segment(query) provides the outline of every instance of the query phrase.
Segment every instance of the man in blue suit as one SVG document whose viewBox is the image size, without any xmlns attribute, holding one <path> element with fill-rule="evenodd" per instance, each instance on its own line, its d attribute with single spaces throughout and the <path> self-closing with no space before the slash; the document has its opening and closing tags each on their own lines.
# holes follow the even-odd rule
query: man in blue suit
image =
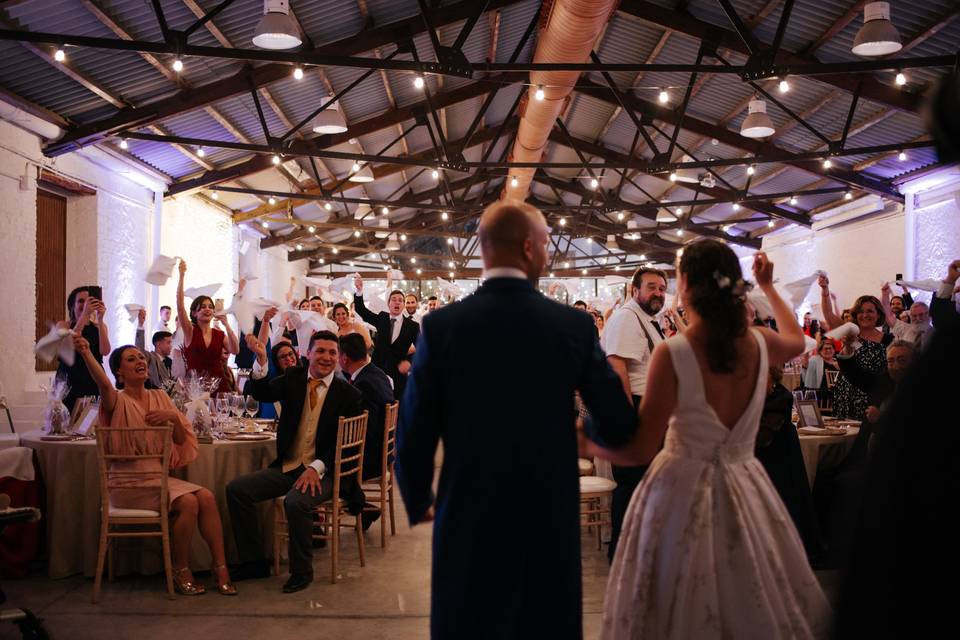
<svg viewBox="0 0 960 640">
<path fill-rule="evenodd" d="M 593 418 L 586 436 L 613 449 L 627 444 L 635 430 L 638 418 L 599 345 L 591 316 L 545 299 L 534 286 L 546 262 L 549 229 L 540 211 L 524 203 L 499 202 L 485 210 L 478 229 L 486 280 L 473 296 L 426 315 L 401 409 L 398 437 L 397 481 L 412 525 L 434 519 L 431 631 L 433 638 L 581 638 L 581 565 L 575 391 L 579 391 Z M 437 495 L 432 494 L 435 449 L 442 438 L 444 456 Z"/>
</svg>

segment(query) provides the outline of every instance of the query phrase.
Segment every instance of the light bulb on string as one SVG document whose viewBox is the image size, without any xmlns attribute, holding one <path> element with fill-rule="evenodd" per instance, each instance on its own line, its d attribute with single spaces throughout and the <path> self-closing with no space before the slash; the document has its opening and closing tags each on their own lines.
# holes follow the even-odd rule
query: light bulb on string
<svg viewBox="0 0 960 640">
<path fill-rule="evenodd" d="M 389 208 L 385 206 L 383 208 L 382 206 L 381 212 L 383 216 L 387 216 L 389 213 Z"/>
<path fill-rule="evenodd" d="M 732 208 L 735 212 L 740 210 L 741 206 L 739 203 L 733 203 Z"/>
<path fill-rule="evenodd" d="M 447 221 L 449 218 L 449 217 L 448 213 L 444 211 L 444 212 L 441 213 L 441 218 L 443 221 Z"/>
<path fill-rule="evenodd" d="M 511 187 L 515 187 L 514 188 L 518 187 L 518 178 L 515 176 L 511 178 Z"/>
<path fill-rule="evenodd" d="M 824 169 L 828 169 L 832 167 L 832 162 L 829 158 L 825 158 L 827 159 L 824 159 L 822 165 Z"/>
<path fill-rule="evenodd" d="M 312 234 L 313 233 L 315 233 L 316 229 L 316 227 L 312 225 L 308 227 L 308 232 Z"/>
<path fill-rule="evenodd" d="M 661 104 L 666 104 L 669 100 L 669 95 L 665 88 L 660 90 L 658 99 Z"/>
<path fill-rule="evenodd" d="M 293 72 L 293 76 L 295 80 L 302 80 L 304 77 L 304 72 L 302 66 L 296 66 Z"/>
<path fill-rule="evenodd" d="M 276 200 L 275 197 L 271 196 L 270 196 L 268 200 L 268 204 L 271 205 L 271 206 L 276 204 Z"/>
<path fill-rule="evenodd" d="M 331 211 L 333 207 L 331 203 L 330 202 L 326 202 L 324 205 L 324 209 L 327 211 Z"/>
<path fill-rule="evenodd" d="M 746 175 L 751 176 L 755 174 L 755 168 L 753 165 L 749 165 L 746 170 Z"/>
<path fill-rule="evenodd" d="M 267 229 L 269 228 L 269 223 L 266 221 L 261 221 L 261 224 L 262 228 Z"/>
<path fill-rule="evenodd" d="M 361 232 L 359 230 L 355 230 L 353 236 L 354 234 L 354 237 L 358 238 L 361 236 Z"/>
<path fill-rule="evenodd" d="M 353 173 L 359 172 L 361 170 L 361 166 L 359 162 L 355 161 L 353 164 L 351 169 Z"/>
<path fill-rule="evenodd" d="M 272 164 L 276 166 L 280 164 L 281 160 L 280 156 L 278 154 L 274 154 L 272 157 Z"/>
<path fill-rule="evenodd" d="M 596 178 L 592 178 L 590 182 L 590 188 L 595 189 L 599 186 L 599 182 Z"/>
<path fill-rule="evenodd" d="M 201 146 L 200 146 L 197 151 L 197 156 L 201 158 L 205 157 L 206 153 L 203 147 Z"/>
<path fill-rule="evenodd" d="M 796 196 L 792 196 L 789 201 L 790 204 L 795 206 L 798 202 L 798 198 Z"/>
<path fill-rule="evenodd" d="M 775 226 L 774 219 L 773 221 L 772 219 L 768 221 L 767 226 L 768 228 L 772 228 Z"/>
<path fill-rule="evenodd" d="M 416 264 L 417 260 L 416 257 L 412 257 L 410 260 L 411 264 Z"/>
<path fill-rule="evenodd" d="M 438 180 L 440 175 L 439 170 L 437 169 L 433 169 L 431 173 L 432 177 L 434 180 Z"/>
<path fill-rule="evenodd" d="M 535 99 L 542 102 L 545 98 L 545 93 L 542 85 L 538 85 L 534 95 Z"/>
<path fill-rule="evenodd" d="M 424 78 L 419 74 L 415 76 L 413 83 L 416 89 L 423 89 L 424 85 Z"/>
<path fill-rule="evenodd" d="M 182 71 L 184 67 L 181 57 L 177 57 L 174 62 L 172 66 L 173 70 L 178 73 Z"/>
<path fill-rule="evenodd" d="M 903 72 L 898 72 L 895 78 L 895 82 L 897 86 L 903 86 L 907 83 L 907 78 Z"/>
<path fill-rule="evenodd" d="M 786 79 L 782 79 L 779 83 L 778 87 L 780 92 L 781 93 L 785 93 L 789 92 L 790 88 L 790 84 Z"/>
<path fill-rule="evenodd" d="M 337 247 L 333 247 L 335 248 L 332 248 L 332 253 L 336 255 L 337 254 L 339 253 L 339 249 Z"/>
<path fill-rule="evenodd" d="M 400 236 L 400 240 L 404 242 L 407 240 L 407 235 L 405 234 L 401 234 Z"/>
<path fill-rule="evenodd" d="M 299 251 L 303 249 L 303 245 L 299 243 L 297 244 L 296 245 L 296 249 Z"/>
<path fill-rule="evenodd" d="M 454 242 L 453 238 L 449 237 L 447 239 L 447 244 L 449 245 L 453 245 L 454 243 Z"/>
<path fill-rule="evenodd" d="M 566 219 L 564 218 L 560 218 L 559 223 L 560 226 L 562 227 L 566 225 Z"/>
<path fill-rule="evenodd" d="M 121 138 L 119 147 L 123 150 L 127 150 L 129 146 L 126 140 L 127 139 Z"/>
<path fill-rule="evenodd" d="M 848 200 L 846 201 L 852 200 L 853 196 L 853 195 L 851 191 L 847 191 L 844 195 L 844 200 Z"/>
<path fill-rule="evenodd" d="M 214 191 L 211 195 L 212 199 L 216 201 L 217 200 L 219 200 L 219 196 L 218 192 Z"/>
<path fill-rule="evenodd" d="M 906 153 L 907 152 L 901 151 L 898 155 L 898 160 L 902 162 L 902 161 L 906 161 L 908 157 Z"/>
<path fill-rule="evenodd" d="M 64 62 L 66 57 L 63 49 L 58 47 L 54 54 L 54 59 L 58 62 Z"/>
</svg>

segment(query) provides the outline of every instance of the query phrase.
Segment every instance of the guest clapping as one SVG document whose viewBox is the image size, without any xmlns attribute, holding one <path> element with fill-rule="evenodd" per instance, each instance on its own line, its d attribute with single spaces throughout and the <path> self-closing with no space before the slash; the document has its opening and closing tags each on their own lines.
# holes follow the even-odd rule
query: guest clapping
<svg viewBox="0 0 960 640">
<path fill-rule="evenodd" d="M 76 336 L 74 342 L 81 361 L 98 387 L 101 397 L 100 422 L 113 428 L 133 428 L 149 425 L 154 426 L 173 425 L 173 448 L 170 460 L 170 468 L 184 467 L 198 457 L 198 444 L 191 425 L 183 414 L 179 412 L 165 392 L 144 387 L 148 377 L 147 359 L 141 350 L 132 345 L 120 346 L 110 355 L 109 363 L 120 391 L 113 387 L 85 338 Z M 209 546 L 214 562 L 213 571 L 219 592 L 225 595 L 236 595 L 226 565 L 222 525 L 213 494 L 206 488 L 175 478 L 168 478 L 170 510 L 172 518 L 171 537 L 175 587 L 182 595 L 198 595 L 205 592 L 205 588 L 194 580 L 188 564 L 192 539 L 198 525 L 202 536 Z M 113 489 L 110 494 L 110 503 L 119 508 L 158 510 L 156 488 L 133 487 Z M 141 465 L 138 470 L 151 471 L 151 461 L 131 463 Z"/>
<path fill-rule="evenodd" d="M 230 354 L 237 354 L 239 350 L 239 342 L 224 315 L 220 316 L 226 332 L 213 328 L 212 322 L 216 314 L 216 308 L 213 300 L 207 296 L 199 296 L 192 301 L 188 314 L 184 298 L 184 277 L 188 266 L 182 258 L 179 265 L 179 279 L 177 291 L 178 318 L 184 335 L 184 353 L 187 363 L 187 369 L 221 379 L 218 392 L 230 392 L 230 383 L 223 375 L 222 353 L 224 349 Z"/>
<path fill-rule="evenodd" d="M 80 286 L 71 291 L 67 299 L 69 322 L 58 322 L 58 327 L 70 329 L 84 338 L 89 344 L 94 359 L 102 366 L 102 358 L 110 353 L 111 347 L 108 328 L 104 319 L 105 307 L 103 302 L 91 294 L 91 289 L 95 294 L 101 288 L 90 286 Z M 86 396 L 99 396 L 98 386 L 83 363 L 78 360 L 70 367 L 61 361 L 58 365 L 57 376 L 69 380 L 70 390 L 63 403 L 71 410 L 78 398 Z"/>
</svg>

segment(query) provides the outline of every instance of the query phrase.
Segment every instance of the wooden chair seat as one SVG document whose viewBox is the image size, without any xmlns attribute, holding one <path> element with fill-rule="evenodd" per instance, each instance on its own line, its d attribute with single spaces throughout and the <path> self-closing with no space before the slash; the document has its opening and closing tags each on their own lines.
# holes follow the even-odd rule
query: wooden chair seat
<svg viewBox="0 0 960 640">
<path fill-rule="evenodd" d="M 612 496 L 613 489 L 617 486 L 615 481 L 595 476 L 581 476 L 579 479 L 580 483 L 581 527 L 587 529 L 588 533 L 595 532 L 598 550 L 602 549 L 602 527 L 611 524 L 611 516 L 609 500 Z"/>
</svg>

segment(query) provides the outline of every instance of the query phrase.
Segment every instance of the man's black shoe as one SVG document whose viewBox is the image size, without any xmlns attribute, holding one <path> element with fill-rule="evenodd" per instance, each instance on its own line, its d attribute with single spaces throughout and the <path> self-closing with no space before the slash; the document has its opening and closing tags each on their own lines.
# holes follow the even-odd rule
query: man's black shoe
<svg viewBox="0 0 960 640">
<path fill-rule="evenodd" d="M 372 511 L 364 510 L 361 514 L 361 520 L 363 531 L 367 531 L 381 516 L 380 510 Z M 372 505 L 365 505 L 365 508 Z"/>
<path fill-rule="evenodd" d="M 251 579 L 258 579 L 265 578 L 270 576 L 270 565 L 264 560 L 249 562 L 231 566 L 229 570 L 232 581 L 239 581 Z"/>
<path fill-rule="evenodd" d="M 311 584 L 313 577 L 312 575 L 300 574 L 292 574 L 282 588 L 283 593 L 293 593 L 304 589 Z"/>
</svg>

